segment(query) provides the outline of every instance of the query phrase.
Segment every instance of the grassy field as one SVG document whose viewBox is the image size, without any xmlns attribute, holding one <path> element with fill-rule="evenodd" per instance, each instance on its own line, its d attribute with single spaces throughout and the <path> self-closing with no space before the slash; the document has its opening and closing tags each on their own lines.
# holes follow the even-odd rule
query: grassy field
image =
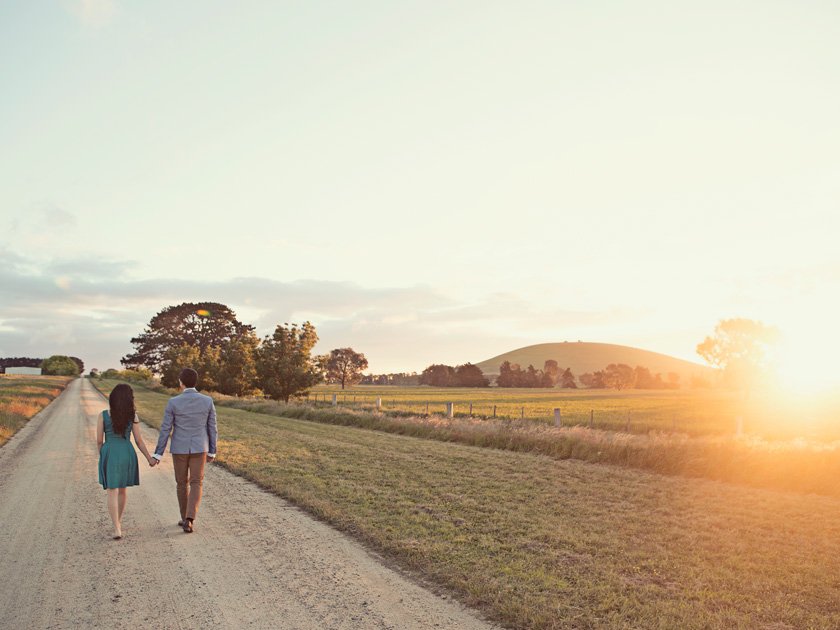
<svg viewBox="0 0 840 630">
<path fill-rule="evenodd" d="M 495 417 L 514 419 L 524 418 L 553 422 L 554 408 L 560 408 L 563 424 L 589 426 L 600 429 L 647 433 L 651 431 L 676 431 L 690 435 L 726 435 L 735 433 L 736 417 L 742 417 L 745 431 L 754 436 L 776 439 L 804 438 L 819 440 L 840 440 L 840 399 L 786 398 L 770 393 L 755 394 L 745 401 L 733 392 L 724 390 L 586 390 L 487 388 L 439 388 L 427 387 L 357 386 L 343 390 L 334 386 L 319 386 L 312 390 L 308 400 L 331 404 L 333 394 L 337 395 L 339 405 L 351 408 L 373 410 L 377 398 L 381 398 L 383 410 L 422 414 L 444 414 L 446 402 L 454 402 L 455 416 L 470 417 L 470 408 L 474 417 Z"/>
<path fill-rule="evenodd" d="M 23 375 L 1 375 L 0 380 L 0 447 L 31 418 L 58 396 L 72 379 L 67 377 L 32 376 Z"/>
<path fill-rule="evenodd" d="M 273 491 L 364 542 L 511 628 L 832 628 L 840 626 L 840 576 L 836 569 L 840 560 L 840 499 L 751 489 L 721 483 L 657 475 L 621 467 L 558 460 L 542 456 L 394 435 L 377 431 L 304 421 L 219 407 L 219 461 L 223 465 Z M 135 387 L 140 417 L 158 427 L 168 396 Z M 106 392 L 115 383 L 98 381 Z"/>
</svg>

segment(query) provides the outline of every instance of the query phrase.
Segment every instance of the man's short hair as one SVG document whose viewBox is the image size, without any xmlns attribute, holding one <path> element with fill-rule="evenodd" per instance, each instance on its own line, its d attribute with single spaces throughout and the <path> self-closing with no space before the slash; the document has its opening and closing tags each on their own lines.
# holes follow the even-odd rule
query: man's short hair
<svg viewBox="0 0 840 630">
<path fill-rule="evenodd" d="M 184 368 L 180 373 L 179 378 L 180 382 L 187 388 L 195 388 L 198 380 L 198 374 L 194 369 L 190 368 Z"/>
</svg>

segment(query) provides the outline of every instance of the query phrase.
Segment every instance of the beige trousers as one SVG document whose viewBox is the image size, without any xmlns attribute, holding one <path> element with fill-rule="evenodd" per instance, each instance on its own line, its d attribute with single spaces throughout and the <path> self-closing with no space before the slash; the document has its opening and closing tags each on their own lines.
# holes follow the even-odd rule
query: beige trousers
<svg viewBox="0 0 840 630">
<path fill-rule="evenodd" d="M 177 494 L 182 520 L 186 518 L 195 519 L 201 499 L 206 456 L 206 452 L 187 454 L 172 454 L 177 488 Z"/>
</svg>

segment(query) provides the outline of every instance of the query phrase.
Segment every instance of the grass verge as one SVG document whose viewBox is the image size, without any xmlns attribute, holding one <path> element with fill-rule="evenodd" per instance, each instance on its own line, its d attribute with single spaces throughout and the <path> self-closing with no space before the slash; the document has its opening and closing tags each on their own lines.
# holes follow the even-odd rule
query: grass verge
<svg viewBox="0 0 840 630">
<path fill-rule="evenodd" d="M 414 438 L 219 407 L 219 461 L 230 470 L 252 480 L 354 536 L 508 626 L 518 628 L 840 628 L 840 576 L 835 569 L 840 561 L 840 499 L 753 489 L 706 481 L 656 475 L 636 470 Z M 135 391 L 140 417 L 158 427 L 168 396 L 137 387 Z M 97 382 L 106 394 L 114 383 Z"/>
<path fill-rule="evenodd" d="M 4 444 L 31 418 L 58 396 L 72 379 L 69 377 L 51 376 L 4 375 L 0 377 L 0 447 Z"/>
</svg>

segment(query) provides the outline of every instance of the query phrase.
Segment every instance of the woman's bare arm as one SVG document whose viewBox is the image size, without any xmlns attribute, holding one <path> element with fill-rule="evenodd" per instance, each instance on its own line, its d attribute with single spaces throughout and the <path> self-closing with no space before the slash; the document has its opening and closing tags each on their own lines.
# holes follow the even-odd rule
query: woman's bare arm
<svg viewBox="0 0 840 630">
<path fill-rule="evenodd" d="M 97 423 L 97 448 L 100 450 L 104 442 L 104 419 L 102 411 L 98 416 Z"/>
<path fill-rule="evenodd" d="M 132 425 L 132 433 L 136 443 L 141 452 L 146 458 L 150 466 L 154 466 L 158 461 L 152 458 L 146 446 L 142 436 L 139 419 L 135 415 L 135 419 Z"/>
</svg>

